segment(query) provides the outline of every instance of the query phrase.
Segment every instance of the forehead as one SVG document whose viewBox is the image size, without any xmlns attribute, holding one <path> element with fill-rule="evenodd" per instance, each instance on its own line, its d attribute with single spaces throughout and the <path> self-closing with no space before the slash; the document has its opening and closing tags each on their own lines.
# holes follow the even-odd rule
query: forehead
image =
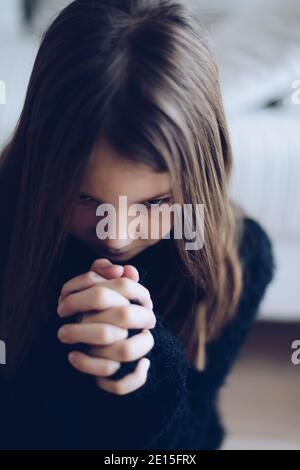
<svg viewBox="0 0 300 470">
<path fill-rule="evenodd" d="M 109 202 L 113 204 L 117 203 L 119 195 L 126 195 L 128 198 L 128 202 L 135 202 L 150 199 L 159 194 L 163 195 L 171 191 L 171 184 L 170 177 L 168 172 L 161 173 L 155 172 L 150 166 L 133 161 L 128 160 L 118 153 L 106 142 L 102 141 L 100 145 L 93 150 L 88 163 L 84 179 L 82 190 L 90 196 L 105 202 Z"/>
</svg>

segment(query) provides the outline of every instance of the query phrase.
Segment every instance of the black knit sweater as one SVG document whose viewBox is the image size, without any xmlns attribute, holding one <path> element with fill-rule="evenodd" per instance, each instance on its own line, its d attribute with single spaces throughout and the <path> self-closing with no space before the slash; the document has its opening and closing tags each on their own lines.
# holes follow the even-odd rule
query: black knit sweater
<svg viewBox="0 0 300 470">
<path fill-rule="evenodd" d="M 206 345 L 206 369 L 200 373 L 188 362 L 181 343 L 171 332 L 160 316 L 153 294 L 166 265 L 169 240 L 163 239 L 128 262 L 139 269 L 141 281 L 149 290 L 152 295 L 157 322 L 152 332 L 155 342 L 154 346 L 147 356 L 151 362 L 146 383 L 137 390 L 126 395 L 118 395 L 107 392 L 96 386 L 94 378 L 79 372 L 70 365 L 67 359 L 68 346 L 61 344 L 56 334 L 63 321 L 54 311 L 51 320 L 47 323 L 33 346 L 25 367 L 12 383 L 0 385 L 1 410 L 0 449 L 103 449 L 107 450 L 134 449 L 160 450 L 215 449 L 220 447 L 225 434 L 218 410 L 218 396 L 220 388 L 224 383 L 256 316 L 260 302 L 274 274 L 274 260 L 271 242 L 267 234 L 257 222 L 249 218 L 245 218 L 239 253 L 243 263 L 244 286 L 235 317 L 223 330 L 221 336 Z M 57 285 L 60 290 L 62 282 L 88 270 L 91 263 L 97 256 L 70 235 L 63 257 L 63 272 Z"/>
</svg>

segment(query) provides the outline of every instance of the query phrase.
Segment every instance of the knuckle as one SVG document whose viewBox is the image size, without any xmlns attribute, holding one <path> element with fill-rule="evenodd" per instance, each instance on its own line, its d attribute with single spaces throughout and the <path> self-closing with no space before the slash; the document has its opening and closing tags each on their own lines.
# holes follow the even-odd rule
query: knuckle
<svg viewBox="0 0 300 470">
<path fill-rule="evenodd" d="M 102 286 L 95 286 L 93 290 L 93 304 L 95 308 L 96 309 L 101 307 L 105 301 L 105 295 L 106 297 L 105 291 Z"/>
<path fill-rule="evenodd" d="M 132 359 L 133 351 L 131 344 L 127 341 L 124 342 L 124 343 L 120 345 L 120 353 L 124 361 L 129 361 Z"/>
<path fill-rule="evenodd" d="M 127 392 L 125 387 L 123 383 L 119 381 L 120 382 L 116 382 L 114 389 L 114 393 L 116 393 L 118 395 L 125 395 Z"/>
<path fill-rule="evenodd" d="M 131 307 L 131 305 L 124 305 L 120 307 L 119 312 L 119 317 L 120 321 L 124 321 L 128 324 L 132 324 L 135 318 L 134 312 L 133 311 Z"/>
<path fill-rule="evenodd" d="M 102 375 L 107 376 L 109 376 L 113 374 L 119 367 L 118 363 L 114 364 L 115 363 L 111 363 L 107 361 L 103 364 L 102 369 Z"/>
<path fill-rule="evenodd" d="M 126 290 L 130 289 L 131 285 L 131 280 L 125 277 L 121 278 L 118 278 L 116 281 L 118 286 L 123 289 Z"/>
<path fill-rule="evenodd" d="M 123 320 L 125 316 L 126 319 L 128 314 L 129 309 L 129 305 L 123 305 L 117 308 L 119 309 L 117 310 L 119 317 L 119 319 Z"/>
<path fill-rule="evenodd" d="M 114 341 L 114 336 L 111 327 L 108 325 L 99 325 L 99 341 L 108 344 Z"/>
<path fill-rule="evenodd" d="M 87 282 L 91 282 L 95 281 L 95 272 L 94 272 L 90 270 L 91 271 L 86 272 L 84 275 L 84 280 Z"/>
</svg>

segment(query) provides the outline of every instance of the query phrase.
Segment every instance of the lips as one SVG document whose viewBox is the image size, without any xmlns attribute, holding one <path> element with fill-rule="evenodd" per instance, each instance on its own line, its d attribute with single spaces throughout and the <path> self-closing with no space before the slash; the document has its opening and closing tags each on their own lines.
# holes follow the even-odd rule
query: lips
<svg viewBox="0 0 300 470">
<path fill-rule="evenodd" d="M 110 255 L 120 255 L 127 254 L 130 252 L 128 251 L 124 252 L 120 251 L 107 251 L 105 250 L 104 252 Z"/>
<path fill-rule="evenodd" d="M 131 252 L 132 254 L 132 250 L 128 250 L 124 251 L 120 250 L 109 250 L 102 246 L 98 243 L 93 240 L 89 242 L 90 246 L 101 256 L 105 257 L 105 256 L 109 257 L 109 256 L 113 257 L 115 256 L 116 257 L 130 254 Z"/>
<path fill-rule="evenodd" d="M 119 250 L 113 251 L 109 250 L 98 247 L 99 251 L 100 251 L 105 255 L 113 256 L 117 256 L 124 255 L 130 253 L 130 251 L 117 251 Z"/>
</svg>

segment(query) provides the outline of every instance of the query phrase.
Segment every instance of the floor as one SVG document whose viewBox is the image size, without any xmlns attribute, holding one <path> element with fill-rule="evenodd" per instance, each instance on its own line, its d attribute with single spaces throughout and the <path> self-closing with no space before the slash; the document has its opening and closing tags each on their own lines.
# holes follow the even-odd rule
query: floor
<svg viewBox="0 0 300 470">
<path fill-rule="evenodd" d="M 275 449 L 295 449 L 300 450 L 300 365 L 294 365 L 291 360 L 292 351 L 291 344 L 296 339 L 300 340 L 300 324 L 288 324 L 261 322 L 257 322 L 249 336 L 242 350 L 239 358 L 221 393 L 220 407 L 227 433 L 222 449 L 226 450 L 235 449 L 260 449 L 264 450 Z"/>
</svg>

